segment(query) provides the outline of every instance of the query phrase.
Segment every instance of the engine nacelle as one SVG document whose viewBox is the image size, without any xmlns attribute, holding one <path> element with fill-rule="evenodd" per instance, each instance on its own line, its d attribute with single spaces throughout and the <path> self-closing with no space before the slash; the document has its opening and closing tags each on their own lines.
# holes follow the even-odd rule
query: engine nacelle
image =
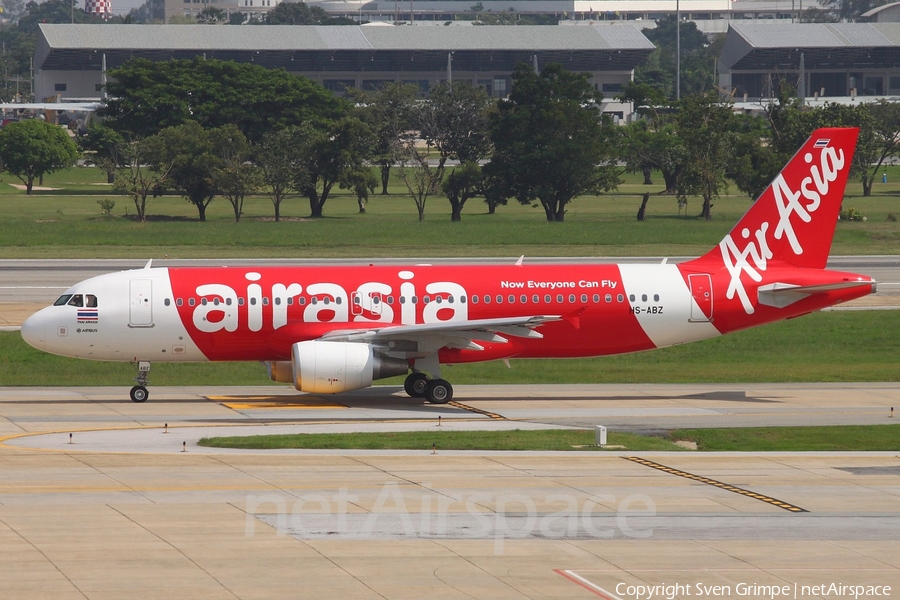
<svg viewBox="0 0 900 600">
<path fill-rule="evenodd" d="M 368 387 L 375 380 L 393 376 L 406 374 L 409 368 L 406 360 L 381 356 L 376 353 L 372 345 L 359 343 L 317 341 L 296 342 L 292 347 L 292 375 L 295 388 L 303 392 L 323 394 L 343 392 Z"/>
</svg>

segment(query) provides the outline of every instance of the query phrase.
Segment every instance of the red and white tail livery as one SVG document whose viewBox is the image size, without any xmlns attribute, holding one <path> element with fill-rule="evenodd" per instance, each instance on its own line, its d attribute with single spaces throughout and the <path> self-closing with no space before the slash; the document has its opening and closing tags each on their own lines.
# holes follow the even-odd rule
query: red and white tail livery
<svg viewBox="0 0 900 600">
<path fill-rule="evenodd" d="M 406 392 L 438 404 L 452 399 L 452 386 L 440 376 L 441 365 L 511 358 L 582 357 L 628 353 L 699 340 L 807 313 L 873 293 L 876 283 L 869 277 L 825 269 L 859 130 L 833 128 L 816 131 L 728 235 L 705 256 L 680 264 L 387 266 L 150 268 L 107 274 L 75 284 L 52 305 L 31 316 L 22 327 L 23 338 L 34 347 L 59 355 L 138 363 L 139 373 L 130 395 L 135 402 L 147 400 L 147 376 L 151 362 L 263 360 L 273 380 L 292 383 L 300 391 L 322 394 L 363 388 L 382 378 L 406 374 Z"/>
</svg>

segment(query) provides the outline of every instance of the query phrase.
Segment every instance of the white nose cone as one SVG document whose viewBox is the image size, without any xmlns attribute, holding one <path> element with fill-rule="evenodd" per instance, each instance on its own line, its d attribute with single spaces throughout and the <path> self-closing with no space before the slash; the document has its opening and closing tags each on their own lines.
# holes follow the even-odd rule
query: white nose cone
<svg viewBox="0 0 900 600">
<path fill-rule="evenodd" d="M 45 332 L 44 319 L 42 314 L 42 310 L 26 319 L 21 328 L 21 335 L 24 341 L 36 349 L 43 350 L 45 345 Z"/>
</svg>

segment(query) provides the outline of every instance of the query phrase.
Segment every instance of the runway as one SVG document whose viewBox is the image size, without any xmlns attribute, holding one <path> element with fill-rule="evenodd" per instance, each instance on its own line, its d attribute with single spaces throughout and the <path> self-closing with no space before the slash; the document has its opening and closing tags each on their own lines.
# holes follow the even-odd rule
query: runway
<svg viewBox="0 0 900 600">
<path fill-rule="evenodd" d="M 131 404 L 124 388 L 0 388 L 0 589 L 2 598 L 596 598 L 647 599 L 649 586 L 661 585 L 654 598 L 739 597 L 848 597 L 826 591 L 831 584 L 895 598 L 900 581 L 900 453 L 767 453 L 743 455 L 684 452 L 459 453 L 440 450 L 438 435 L 446 428 L 529 428 L 561 423 L 654 429 L 662 423 L 847 422 L 892 423 L 889 410 L 900 405 L 900 384 L 725 386 L 458 386 L 456 406 L 427 406 L 400 397 L 393 388 L 326 399 L 302 396 L 281 388 L 153 388 L 149 403 Z M 405 428 L 434 430 L 437 447 L 408 452 L 344 451 L 224 452 L 196 447 L 196 436 L 235 431 L 397 430 Z"/>
</svg>

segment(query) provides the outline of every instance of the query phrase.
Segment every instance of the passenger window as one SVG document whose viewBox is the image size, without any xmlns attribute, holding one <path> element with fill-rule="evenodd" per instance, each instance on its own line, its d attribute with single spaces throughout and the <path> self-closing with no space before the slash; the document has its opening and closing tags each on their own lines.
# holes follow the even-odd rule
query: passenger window
<svg viewBox="0 0 900 600">
<path fill-rule="evenodd" d="M 473 304 L 477 304 L 479 302 L 479 298 L 478 295 L 473 295 L 471 300 Z"/>
<path fill-rule="evenodd" d="M 227 298 L 225 301 L 225 303 L 227 306 L 231 306 L 232 304 L 232 300 L 231 298 Z"/>
<path fill-rule="evenodd" d="M 71 295 L 62 295 L 54 302 L 54 306 L 62 306 L 67 304 L 71 297 Z"/>
<path fill-rule="evenodd" d="M 654 300 L 654 301 L 658 302 L 660 297 L 659 296 L 658 294 L 654 294 L 653 298 Z"/>
<path fill-rule="evenodd" d="M 581 298 L 581 302 L 583 303 L 587 303 L 588 301 L 588 297 L 586 294 L 582 294 Z"/>
<path fill-rule="evenodd" d="M 509 295 L 508 298 L 508 302 L 511 303 L 515 303 L 515 296 L 513 295 Z"/>
<path fill-rule="evenodd" d="M 544 302 L 549 304 L 551 301 L 551 297 L 549 294 L 544 296 Z"/>
<path fill-rule="evenodd" d="M 306 298 L 304 297 L 300 297 L 298 300 L 299 304 L 303 307 L 306 303 Z"/>
<path fill-rule="evenodd" d="M 327 305 L 326 306 L 330 304 L 331 300 L 330 298 L 326 296 L 327 297 L 323 298 L 323 304 Z"/>
<path fill-rule="evenodd" d="M 268 306 L 269 302 L 269 298 L 268 297 L 264 297 L 262 300 L 262 304 L 265 306 Z"/>
<path fill-rule="evenodd" d="M 491 298 L 489 295 L 485 295 L 484 298 L 484 302 L 485 304 L 489 304 L 491 302 Z"/>
<path fill-rule="evenodd" d="M 201 301 L 201 305 L 205 306 L 208 304 L 208 300 L 206 298 L 202 298 Z"/>
<path fill-rule="evenodd" d="M 176 300 L 176 306 L 181 307 L 183 304 L 183 299 L 179 298 L 177 299 Z"/>
<path fill-rule="evenodd" d="M 521 303 L 525 304 L 528 300 L 526 295 L 522 295 L 520 298 Z"/>
<path fill-rule="evenodd" d="M 454 303 L 454 298 L 451 294 L 447 299 L 448 303 Z"/>
<path fill-rule="evenodd" d="M 313 305 L 317 305 L 318 303 L 318 298 L 316 297 L 312 297 L 310 300 L 311 304 Z"/>
<path fill-rule="evenodd" d="M 401 305 L 406 303 L 406 299 L 405 296 L 400 296 L 399 299 L 399 301 Z"/>
<path fill-rule="evenodd" d="M 83 296 L 80 294 L 76 294 L 71 297 L 67 305 L 78 307 L 84 307 Z"/>
<path fill-rule="evenodd" d="M 215 298 L 213 301 L 213 303 L 216 307 L 217 306 L 220 304 L 220 300 L 219 298 Z"/>
<path fill-rule="evenodd" d="M 423 303 L 425 304 L 429 304 L 431 300 L 430 298 L 431 297 L 426 295 L 426 296 L 423 297 Z"/>
<path fill-rule="evenodd" d="M 600 301 L 600 295 L 598 294 L 594 294 L 593 297 L 593 302 L 595 303 L 599 303 Z"/>
<path fill-rule="evenodd" d="M 342 305 L 342 299 L 341 297 L 337 297 L 335 300 L 336 304 L 340 305 L 341 303 Z"/>
<path fill-rule="evenodd" d="M 171 301 L 169 298 L 165 298 L 164 300 L 164 304 L 165 306 L 169 306 L 171 305 Z"/>
<path fill-rule="evenodd" d="M 647 302 L 648 298 L 649 297 L 645 294 L 643 294 L 642 297 L 642 302 Z"/>
<path fill-rule="evenodd" d="M 195 305 L 195 299 L 193 298 L 189 298 L 188 303 L 190 307 L 196 306 Z"/>
<path fill-rule="evenodd" d="M 571 294 L 569 296 L 569 302 L 571 303 L 575 303 L 576 299 L 575 295 Z"/>
<path fill-rule="evenodd" d="M 280 306 L 281 304 L 281 298 L 277 297 L 274 298 L 274 303 L 276 306 Z"/>
<path fill-rule="evenodd" d="M 540 301 L 540 299 L 538 295 L 533 295 L 532 298 L 533 303 L 538 304 Z"/>
<path fill-rule="evenodd" d="M 562 303 L 564 300 L 563 295 L 559 294 L 558 296 L 557 294 L 557 303 Z"/>
<path fill-rule="evenodd" d="M 624 301 L 624 295 L 620 294 L 618 294 L 617 297 L 617 302 L 619 302 L 620 303 Z"/>
<path fill-rule="evenodd" d="M 607 294 L 605 297 L 605 302 L 607 303 L 611 303 L 612 301 L 612 296 L 611 294 Z"/>
<path fill-rule="evenodd" d="M 437 296 L 435 299 L 435 302 L 439 304 L 442 303 L 443 300 L 441 296 Z"/>
<path fill-rule="evenodd" d="M 392 296 L 388 296 L 387 299 L 387 304 L 392 305 L 394 304 L 394 297 Z"/>
<path fill-rule="evenodd" d="M 635 302 L 635 296 L 634 294 L 630 294 L 629 297 L 629 301 L 631 302 Z"/>
<path fill-rule="evenodd" d="M 466 296 L 464 295 L 462 296 L 460 296 L 460 303 L 465 304 L 466 302 Z"/>
<path fill-rule="evenodd" d="M 245 300 L 243 297 L 239 297 L 241 298 L 238 298 L 238 306 L 244 306 L 245 302 Z"/>
<path fill-rule="evenodd" d="M 496 298 L 496 302 L 499 304 L 503 303 L 503 299 L 502 295 L 497 295 Z"/>
<path fill-rule="evenodd" d="M 251 299 L 250 297 L 250 305 L 255 306 L 257 303 L 257 299 L 252 297 Z M 204 303 L 205 305 L 205 301 L 204 299 Z"/>
<path fill-rule="evenodd" d="M 413 304 L 417 304 L 418 302 L 418 297 L 414 295 L 414 296 L 411 297 L 411 303 Z"/>
</svg>

